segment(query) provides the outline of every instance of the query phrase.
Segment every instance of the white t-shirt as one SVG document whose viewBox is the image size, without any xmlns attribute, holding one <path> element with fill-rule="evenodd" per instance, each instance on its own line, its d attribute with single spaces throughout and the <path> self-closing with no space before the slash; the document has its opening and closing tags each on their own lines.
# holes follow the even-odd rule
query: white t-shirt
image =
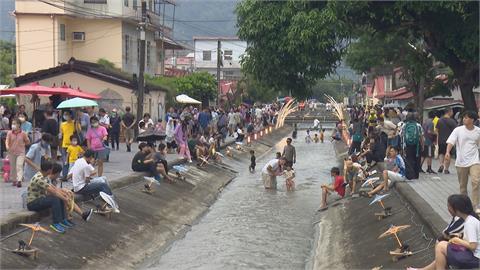
<svg viewBox="0 0 480 270">
<path fill-rule="evenodd" d="M 474 217 L 469 215 L 465 220 L 464 225 L 463 236 L 463 240 L 465 240 L 469 242 L 470 243 L 475 242 L 477 243 L 477 247 L 473 253 L 475 257 L 480 258 L 480 221 L 478 220 Z"/>
<path fill-rule="evenodd" d="M 462 167 L 468 167 L 474 164 L 480 164 L 478 147 L 480 144 L 480 128 L 474 126 L 474 130 L 469 130 L 464 126 L 456 127 L 448 138 L 446 142 L 450 144 L 455 145 L 457 153 L 457 157 L 456 161 L 455 166 Z"/>
<path fill-rule="evenodd" d="M 83 188 L 86 184 L 86 178 L 90 176 L 94 171 L 94 167 L 92 165 L 88 164 L 84 158 L 79 158 L 74 164 L 72 168 L 70 170 L 69 174 L 72 174 L 72 178 L 74 190 L 74 192 L 77 192 Z"/>
<path fill-rule="evenodd" d="M 263 167 L 262 172 L 262 173 L 267 174 L 269 174 L 268 167 L 271 166 L 273 170 L 273 171 L 277 171 L 279 167 L 279 161 L 278 159 L 274 159 L 270 161 Z"/>
</svg>

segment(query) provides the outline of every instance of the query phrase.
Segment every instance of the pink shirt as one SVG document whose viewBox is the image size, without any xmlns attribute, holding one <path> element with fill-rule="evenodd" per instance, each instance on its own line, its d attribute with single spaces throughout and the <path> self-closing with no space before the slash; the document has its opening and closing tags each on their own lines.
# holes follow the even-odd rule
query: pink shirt
<svg viewBox="0 0 480 270">
<path fill-rule="evenodd" d="M 101 150 L 105 149 L 105 148 L 103 144 L 103 138 L 108 135 L 108 133 L 104 126 L 100 126 L 97 128 L 89 128 L 86 134 L 86 139 L 90 141 L 90 148 L 95 151 Z"/>
<path fill-rule="evenodd" d="M 8 142 L 9 148 L 8 153 L 15 155 L 24 155 L 25 153 L 25 149 L 26 145 L 30 143 L 29 139 L 26 133 L 25 133 L 21 131 L 17 133 L 15 133 L 12 131 L 8 131 L 6 139 Z"/>
</svg>

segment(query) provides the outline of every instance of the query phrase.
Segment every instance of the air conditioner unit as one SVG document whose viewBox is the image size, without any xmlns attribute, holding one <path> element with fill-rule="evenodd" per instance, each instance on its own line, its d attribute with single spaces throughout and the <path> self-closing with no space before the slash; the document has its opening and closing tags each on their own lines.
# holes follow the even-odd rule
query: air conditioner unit
<svg viewBox="0 0 480 270">
<path fill-rule="evenodd" d="M 73 32 L 73 41 L 85 41 L 85 32 Z"/>
</svg>

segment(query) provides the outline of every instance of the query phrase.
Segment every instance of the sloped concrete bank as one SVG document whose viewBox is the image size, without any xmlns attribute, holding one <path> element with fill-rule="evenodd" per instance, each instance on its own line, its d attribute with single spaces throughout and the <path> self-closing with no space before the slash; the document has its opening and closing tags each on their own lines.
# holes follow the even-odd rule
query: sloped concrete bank
<svg viewBox="0 0 480 270">
<path fill-rule="evenodd" d="M 186 175 L 186 181 L 180 181 L 174 184 L 163 183 L 156 187 L 155 193 L 151 195 L 141 192 L 144 183 L 141 178 L 122 187 L 116 188 L 114 192 L 121 208 L 121 213 L 108 218 L 96 214 L 88 224 L 75 217 L 77 225 L 62 235 L 56 233 L 48 234 L 40 233 L 34 240 L 32 246 L 40 248 L 40 254 L 37 260 L 28 259 L 4 250 L 16 248 L 19 239 L 27 241 L 31 235 L 29 231 L 21 232 L 10 237 L 1 242 L 1 260 L 0 264 L 2 269 L 50 268 L 65 269 L 79 268 L 102 269 L 127 269 L 134 268 L 136 264 L 154 252 L 162 249 L 179 237 L 206 212 L 215 201 L 222 189 L 235 178 L 236 173 L 226 166 L 210 165 L 201 168 L 191 165 Z M 251 148 L 257 152 L 257 157 L 270 149 L 270 145 L 289 134 L 291 130 L 286 128 L 277 130 L 272 134 L 264 137 Z M 244 159 L 248 157 L 248 153 L 235 151 L 234 160 Z M 50 216 L 40 220 L 43 225 L 49 224 Z M 86 202 L 85 206 L 93 204 Z"/>
</svg>

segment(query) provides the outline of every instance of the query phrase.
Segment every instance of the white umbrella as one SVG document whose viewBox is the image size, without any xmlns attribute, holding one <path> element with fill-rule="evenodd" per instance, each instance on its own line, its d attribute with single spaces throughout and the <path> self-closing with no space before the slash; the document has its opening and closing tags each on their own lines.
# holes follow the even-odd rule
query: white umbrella
<svg viewBox="0 0 480 270">
<path fill-rule="evenodd" d="M 93 106 L 98 106 L 98 103 L 95 101 L 87 99 L 77 97 L 75 98 L 69 99 L 62 102 L 57 106 L 57 109 L 68 108 L 88 107 Z"/>
<path fill-rule="evenodd" d="M 190 97 L 184 94 L 182 94 L 177 96 L 176 95 L 176 100 L 178 103 L 191 104 L 201 104 L 201 102 Z"/>
</svg>

